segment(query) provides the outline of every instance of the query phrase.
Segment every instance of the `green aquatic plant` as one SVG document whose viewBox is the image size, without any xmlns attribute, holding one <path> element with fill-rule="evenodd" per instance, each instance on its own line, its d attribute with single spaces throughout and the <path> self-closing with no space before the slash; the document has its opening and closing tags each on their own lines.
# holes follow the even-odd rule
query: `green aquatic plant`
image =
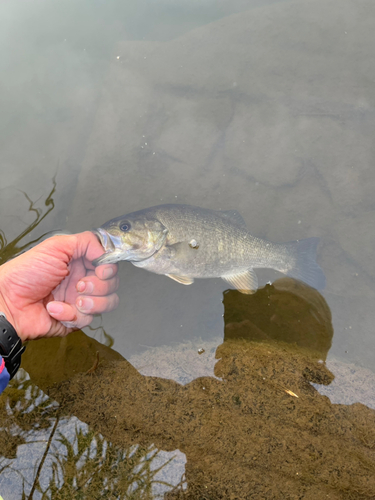
<svg viewBox="0 0 375 500">
<path fill-rule="evenodd" d="M 35 220 L 30 224 L 15 238 L 9 242 L 6 237 L 4 231 L 0 229 L 0 265 L 5 263 L 8 260 L 23 252 L 32 245 L 37 243 L 46 235 L 44 234 L 33 240 L 25 243 L 20 242 L 37 227 L 41 222 L 55 207 L 53 197 L 56 190 L 56 182 L 55 177 L 52 179 L 53 187 L 44 202 L 44 207 L 35 207 L 36 202 L 32 201 L 25 191 L 23 193 L 29 203 L 29 211 L 35 213 Z"/>
</svg>

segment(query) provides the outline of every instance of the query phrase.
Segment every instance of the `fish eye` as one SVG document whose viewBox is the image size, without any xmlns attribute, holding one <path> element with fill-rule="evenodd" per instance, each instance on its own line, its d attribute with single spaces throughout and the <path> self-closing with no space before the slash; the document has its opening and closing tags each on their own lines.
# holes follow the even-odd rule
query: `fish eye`
<svg viewBox="0 0 375 500">
<path fill-rule="evenodd" d="M 129 222 L 123 222 L 120 226 L 120 230 L 124 232 L 126 232 L 130 230 L 131 226 Z"/>
</svg>

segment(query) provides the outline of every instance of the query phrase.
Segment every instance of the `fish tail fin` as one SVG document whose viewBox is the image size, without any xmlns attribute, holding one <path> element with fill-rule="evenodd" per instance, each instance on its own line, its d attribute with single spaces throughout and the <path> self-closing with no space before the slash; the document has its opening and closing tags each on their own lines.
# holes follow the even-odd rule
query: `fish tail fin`
<svg viewBox="0 0 375 500">
<path fill-rule="evenodd" d="M 299 240 L 285 244 L 291 248 L 295 257 L 294 265 L 286 274 L 289 276 L 302 281 L 314 288 L 320 290 L 324 288 L 326 283 L 326 279 L 323 271 L 316 261 L 317 248 L 320 238 L 315 237 Z"/>
</svg>

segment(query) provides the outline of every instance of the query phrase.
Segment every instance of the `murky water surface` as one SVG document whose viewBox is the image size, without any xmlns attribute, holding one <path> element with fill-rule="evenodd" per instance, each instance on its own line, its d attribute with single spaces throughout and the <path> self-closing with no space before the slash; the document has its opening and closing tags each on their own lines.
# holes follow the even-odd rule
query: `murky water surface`
<svg viewBox="0 0 375 500">
<path fill-rule="evenodd" d="M 96 227 L 115 216 L 162 203 L 186 203 L 216 209 L 240 211 L 253 235 L 280 242 L 319 236 L 318 261 L 327 276 L 327 287 L 322 293 L 270 271 L 259 272 L 261 289 L 250 297 L 229 289 L 221 279 L 199 280 L 187 287 L 121 262 L 121 308 L 94 320 L 92 327 L 64 338 L 30 342 L 23 357 L 23 369 L 0 398 L 0 494 L 5 500 L 61 498 L 192 499 L 370 499 L 375 497 L 375 256 L 374 90 L 375 4 L 370 0 L 310 0 L 286 1 L 259 0 L 71 1 L 58 2 L 17 0 L 0 4 L 1 135 L 0 259 L 2 263 L 52 230 L 80 231 Z"/>
</svg>

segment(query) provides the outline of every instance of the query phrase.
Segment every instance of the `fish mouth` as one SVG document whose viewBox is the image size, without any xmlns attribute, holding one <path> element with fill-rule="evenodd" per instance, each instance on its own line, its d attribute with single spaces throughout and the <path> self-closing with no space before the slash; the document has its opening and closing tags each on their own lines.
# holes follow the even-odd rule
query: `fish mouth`
<svg viewBox="0 0 375 500">
<path fill-rule="evenodd" d="M 92 230 L 99 240 L 105 252 L 104 254 L 97 258 L 92 261 L 92 263 L 95 267 L 102 264 L 115 263 L 121 260 L 123 253 L 121 247 L 121 243 L 120 238 L 110 235 L 108 232 L 101 228 L 97 228 Z"/>
<path fill-rule="evenodd" d="M 106 253 L 110 251 L 114 251 L 115 247 L 110 237 L 109 233 L 101 228 L 96 228 L 98 229 L 93 229 L 92 232 L 96 235 L 104 249 Z"/>
<path fill-rule="evenodd" d="M 145 249 L 141 248 L 143 244 L 134 243 L 133 245 L 125 243 L 121 240 L 121 235 L 112 234 L 103 228 L 98 228 L 92 230 L 100 242 L 105 252 L 100 256 L 92 261 L 92 263 L 95 267 L 104 264 L 116 263 L 122 260 L 126 261 L 137 262 L 143 261 L 148 259 L 158 252 L 164 242 L 167 230 L 164 231 L 161 239 L 151 246 L 152 248 Z"/>
</svg>

